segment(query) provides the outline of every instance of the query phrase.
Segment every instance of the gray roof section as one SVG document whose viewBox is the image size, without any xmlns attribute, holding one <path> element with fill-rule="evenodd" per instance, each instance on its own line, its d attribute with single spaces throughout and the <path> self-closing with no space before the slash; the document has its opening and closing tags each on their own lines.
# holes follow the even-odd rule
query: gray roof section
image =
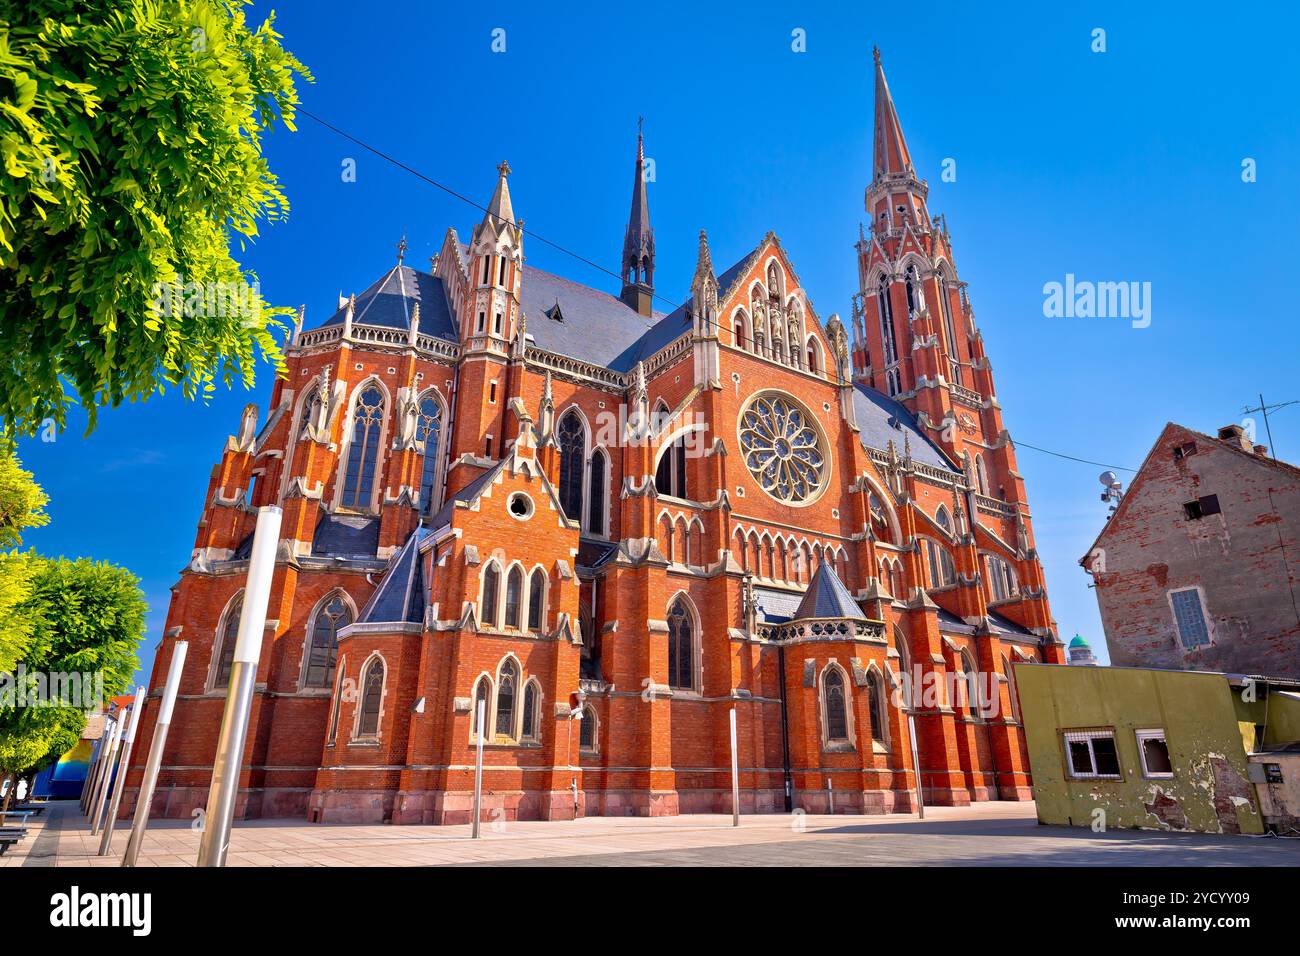
<svg viewBox="0 0 1300 956">
<path fill-rule="evenodd" d="M 955 473 L 956 469 L 946 456 L 920 429 L 913 415 L 899 402 L 873 389 L 857 383 L 853 395 L 856 416 L 863 448 L 885 451 L 892 439 L 900 459 L 903 454 L 906 436 L 913 460 Z"/>
<path fill-rule="evenodd" d="M 760 623 L 779 624 L 793 620 L 802 598 L 802 594 L 760 587 L 754 587 L 755 602 Z"/>
<path fill-rule="evenodd" d="M 866 619 L 866 616 L 830 564 L 823 562 L 818 567 L 794 615 L 795 620 L 814 618 L 839 618 Z"/>
<path fill-rule="evenodd" d="M 412 308 L 417 301 L 420 305 L 420 333 L 454 341 L 458 341 L 458 334 L 452 317 L 443 282 L 439 278 L 404 265 L 395 265 L 383 276 L 357 296 L 353 321 L 358 324 L 406 329 L 410 326 Z M 346 312 L 345 304 L 319 327 L 324 327 L 343 324 Z"/>
<path fill-rule="evenodd" d="M 434 530 L 450 523 L 455 507 L 457 503 L 467 504 L 475 500 L 495 477 L 505 466 L 510 459 L 508 455 L 452 495 L 448 497 L 438 512 L 430 519 L 429 526 Z"/>
<path fill-rule="evenodd" d="M 312 556 L 348 558 L 376 558 L 379 536 L 379 519 L 339 514 L 326 514 L 319 521 L 313 534 Z"/>
<path fill-rule="evenodd" d="M 1022 637 L 1035 637 L 1032 631 L 998 613 L 990 611 L 988 617 L 992 633 L 1000 635 L 1012 635 Z M 965 622 L 959 617 L 941 608 L 938 612 L 938 621 L 941 631 L 945 632 L 972 635 L 976 633 L 976 627 Z"/>
<path fill-rule="evenodd" d="M 425 604 L 425 592 L 423 576 L 423 562 L 418 550 L 419 543 L 431 532 L 423 527 L 417 527 L 404 544 L 393 556 L 378 589 L 372 595 L 358 617 L 358 623 L 418 623 L 423 621 Z"/>
<path fill-rule="evenodd" d="M 635 363 L 635 357 L 628 361 L 626 357 L 633 347 L 654 326 L 654 320 L 640 315 L 617 297 L 525 265 L 522 280 L 522 304 L 527 320 L 527 330 L 538 348 L 584 361 L 620 372 L 627 372 Z"/>
</svg>

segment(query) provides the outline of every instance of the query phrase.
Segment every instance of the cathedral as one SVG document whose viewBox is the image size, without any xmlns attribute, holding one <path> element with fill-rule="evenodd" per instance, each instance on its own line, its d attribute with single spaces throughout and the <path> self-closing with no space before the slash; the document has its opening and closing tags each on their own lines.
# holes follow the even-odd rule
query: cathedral
<svg viewBox="0 0 1300 956">
<path fill-rule="evenodd" d="M 1065 659 L 1051 618 L 1026 495 L 966 286 L 958 277 L 946 222 L 928 207 L 876 52 L 873 164 L 856 251 L 858 282 L 848 321 L 812 310 L 789 252 L 773 232 L 721 270 L 702 231 L 687 302 L 676 307 L 656 291 L 655 249 L 639 134 L 618 296 L 529 266 L 504 161 L 484 216 L 465 238 L 449 228 L 427 273 L 405 263 L 402 243 L 394 265 L 316 325 L 299 313 L 265 417 L 251 404 L 211 473 L 191 559 L 175 586 L 150 686 L 158 697 L 177 640 L 190 645 L 152 812 L 186 818 L 207 799 L 258 507 L 279 506 L 284 513 L 236 816 L 298 817 L 321 822 L 466 823 L 472 816 L 476 746 L 483 744 L 483 816 L 490 821 L 731 811 L 731 712 L 735 713 L 742 812 L 913 812 L 917 805 L 1031 798 L 1012 664 Z M 147 708 L 127 781 L 125 814 L 138 788 L 157 708 Z"/>
</svg>

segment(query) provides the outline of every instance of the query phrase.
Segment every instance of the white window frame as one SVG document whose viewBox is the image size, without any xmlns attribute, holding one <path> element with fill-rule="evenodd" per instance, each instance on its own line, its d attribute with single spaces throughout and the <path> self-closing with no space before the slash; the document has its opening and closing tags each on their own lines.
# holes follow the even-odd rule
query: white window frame
<svg viewBox="0 0 1300 956">
<path fill-rule="evenodd" d="M 1166 779 L 1175 777 L 1174 771 L 1150 771 L 1147 765 L 1144 745 L 1146 740 L 1157 739 L 1163 741 L 1172 766 L 1172 756 L 1169 752 L 1168 741 L 1165 731 L 1161 728 L 1135 730 L 1135 737 L 1138 749 L 1139 757 L 1144 777 L 1151 779 Z"/>
<path fill-rule="evenodd" d="M 1069 779 L 1098 780 L 1123 780 L 1123 775 L 1114 730 L 1063 731 L 1062 737 L 1065 753 L 1066 768 Z M 1117 763 L 1120 771 L 1115 774 L 1104 774 L 1097 772 L 1097 764 L 1093 741 L 1099 739 L 1110 739 L 1115 746 Z M 1079 773 L 1074 766 L 1070 747 L 1071 743 L 1087 742 L 1092 769 L 1091 773 Z"/>
</svg>

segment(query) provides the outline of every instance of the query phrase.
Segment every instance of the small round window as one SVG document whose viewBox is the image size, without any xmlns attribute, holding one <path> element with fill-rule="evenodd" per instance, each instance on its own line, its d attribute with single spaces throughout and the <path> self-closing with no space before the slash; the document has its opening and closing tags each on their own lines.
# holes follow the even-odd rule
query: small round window
<svg viewBox="0 0 1300 956">
<path fill-rule="evenodd" d="M 526 494 L 522 492 L 516 492 L 509 497 L 507 505 L 511 515 L 520 520 L 526 520 L 532 516 L 534 509 L 532 499 Z"/>
</svg>

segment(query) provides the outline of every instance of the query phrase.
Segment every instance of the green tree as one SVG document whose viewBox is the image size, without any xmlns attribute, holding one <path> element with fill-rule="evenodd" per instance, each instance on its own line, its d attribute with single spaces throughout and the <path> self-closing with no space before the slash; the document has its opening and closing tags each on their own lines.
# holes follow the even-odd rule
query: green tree
<svg viewBox="0 0 1300 956">
<path fill-rule="evenodd" d="M 147 606 L 137 578 L 123 568 L 87 559 L 44 558 L 32 556 L 31 594 L 26 605 L 33 624 L 30 641 L 22 660 L 29 694 L 34 691 L 41 676 L 102 673 L 105 699 L 127 691 L 138 664 L 137 649 L 144 632 Z M 0 778 L 17 778 L 71 748 L 85 725 L 85 710 L 48 701 L 38 706 L 15 699 L 0 699 Z"/>
<path fill-rule="evenodd" d="M 26 603 L 30 593 L 31 563 L 29 555 L 16 552 L 0 554 L 0 673 L 11 671 L 27 645 L 33 625 Z M 43 510 L 48 498 L 30 474 L 23 469 L 16 456 L 0 453 L 0 549 L 12 548 L 20 543 L 22 530 L 46 524 L 49 518 Z"/>
<path fill-rule="evenodd" d="M 259 354 L 284 370 L 273 332 L 288 309 L 268 307 L 255 280 L 230 254 L 258 236 L 258 222 L 283 219 L 289 203 L 262 155 L 262 136 L 281 122 L 292 131 L 297 77 L 311 78 L 301 63 L 281 46 L 273 15 L 254 30 L 246 24 L 241 0 L 0 0 L 0 426 L 5 440 L 36 434 L 47 417 L 63 427 L 71 389 L 95 426 L 97 407 L 146 398 L 172 384 L 191 399 L 212 394 L 216 383 L 252 385 Z"/>
</svg>

